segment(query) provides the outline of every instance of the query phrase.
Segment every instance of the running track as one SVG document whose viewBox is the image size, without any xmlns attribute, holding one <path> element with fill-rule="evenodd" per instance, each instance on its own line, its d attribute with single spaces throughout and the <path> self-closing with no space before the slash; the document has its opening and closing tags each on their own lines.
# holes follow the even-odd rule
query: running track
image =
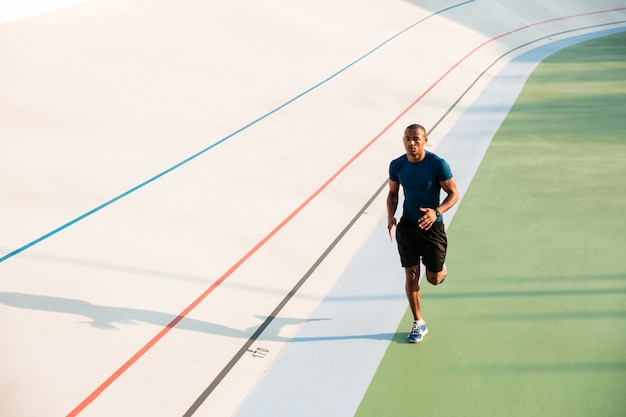
<svg viewBox="0 0 626 417">
<path fill-rule="evenodd" d="M 113 386 L 116 381 L 147 356 L 151 350 L 165 342 L 164 336 L 193 317 L 193 312 L 201 306 L 208 295 L 213 293 L 253 261 L 258 261 L 255 256 L 261 250 L 275 251 L 271 243 L 277 239 L 278 235 L 286 231 L 310 210 L 320 199 L 324 202 L 333 199 L 332 191 L 336 184 L 344 184 L 354 180 L 349 172 L 354 171 L 361 175 L 359 161 L 365 161 L 368 165 L 373 159 L 384 165 L 390 156 L 397 153 L 396 130 L 415 117 L 411 112 L 423 105 L 429 110 L 420 109 L 424 116 L 425 124 L 433 126 L 430 137 L 437 139 L 437 129 L 445 130 L 445 123 L 447 119 L 453 120 L 458 107 L 462 107 L 464 97 L 480 91 L 486 74 L 497 69 L 517 54 L 557 38 L 567 37 L 582 33 L 598 31 L 613 26 L 623 25 L 624 8 L 599 8 L 604 4 L 594 5 L 595 10 L 588 10 L 575 13 L 558 15 L 509 28 L 486 39 L 476 41 L 473 46 L 464 45 L 455 59 L 445 62 L 425 78 L 424 84 L 411 102 L 400 107 L 400 111 L 388 118 L 383 129 L 376 129 L 377 133 L 368 142 L 357 147 L 357 151 L 346 149 L 339 150 L 338 157 L 334 162 L 337 167 L 324 177 L 323 173 L 307 180 L 310 185 L 319 180 L 322 186 L 312 186 L 313 193 L 299 192 L 300 203 L 290 210 L 282 210 L 282 215 L 267 218 L 261 222 L 268 232 L 249 236 L 246 241 L 251 249 L 243 252 L 243 256 L 237 257 L 230 256 L 231 262 L 229 267 L 198 296 L 169 321 L 163 324 L 160 331 L 146 343 L 141 346 L 119 367 L 68 414 L 75 415 L 88 410 L 92 402 L 96 410 L 98 405 L 97 399 Z M 428 31 L 430 23 L 454 14 L 455 9 L 478 7 L 470 2 L 464 2 L 426 14 L 377 46 L 323 80 L 269 111 L 238 129 L 224 136 L 199 152 L 195 153 L 135 186 L 82 214 L 23 245 L 9 251 L 0 260 L 4 266 L 12 263 L 20 264 L 13 268 L 6 266 L 7 276 L 17 280 L 28 275 L 29 268 L 23 268 L 24 261 L 45 263 L 50 262 L 54 263 L 54 257 L 61 253 L 68 253 L 64 250 L 55 251 L 54 244 L 43 249 L 37 253 L 33 252 L 49 240 L 54 240 L 66 233 L 70 233 L 69 227 L 75 228 L 81 222 L 87 222 L 98 212 L 104 209 L 123 204 L 125 197 L 132 197 L 142 189 L 154 182 L 165 181 L 166 177 L 175 176 L 173 172 L 210 152 L 215 152 L 233 138 L 245 137 L 244 132 L 258 127 L 265 119 L 280 118 L 279 114 L 292 106 L 296 107 L 301 99 L 306 102 L 309 95 L 314 95 L 320 90 L 324 90 L 331 81 L 338 82 L 349 72 L 360 65 L 365 66 L 370 59 L 375 61 L 375 56 L 381 49 L 381 54 L 392 47 L 395 42 L 400 43 L 404 36 L 419 31 L 423 27 Z M 369 205 L 375 201 L 385 184 L 379 172 L 371 174 L 374 180 L 360 194 L 370 198 L 354 199 L 361 204 L 350 203 L 353 208 L 345 211 L 353 213 L 352 218 L 344 216 L 340 221 L 330 227 L 330 236 L 335 235 L 330 244 L 324 242 L 323 237 L 314 253 L 320 254 L 314 262 L 303 260 L 303 265 L 313 265 L 291 287 L 287 286 L 290 291 L 278 290 L 276 299 L 280 300 L 272 310 L 263 310 L 263 306 L 257 311 L 271 311 L 271 314 L 256 314 L 267 318 L 259 325 L 249 328 L 249 334 L 244 344 L 237 348 L 224 348 L 225 358 L 232 356 L 229 362 L 216 361 L 216 369 L 222 369 L 208 386 L 198 394 L 190 393 L 187 398 L 196 398 L 188 410 L 187 415 L 193 414 L 249 349 L 253 343 L 261 338 L 284 307 L 299 290 L 314 274 L 317 268 L 350 231 L 352 226 L 358 222 L 365 210 L 374 210 L 373 213 L 380 213 Z M 445 93 L 440 90 L 453 88 L 458 79 L 464 79 L 463 87 L 450 96 L 445 94 L 446 102 L 431 110 L 425 105 Z M 464 71 L 466 66 L 474 65 L 482 61 L 482 67 L 469 78 Z M 3 307 L 3 311 L 19 304 L 19 295 L 25 292 L 13 291 L 14 299 L 4 303 L 10 307 Z M 381 144 L 392 148 L 381 156 L 370 156 L 375 150 L 380 150 Z M 16 403 L 4 402 L 10 413 L 11 407 L 23 407 L 16 393 Z M 22 379 L 19 367 L 13 379 L 14 385 L 19 386 Z M 106 404 L 114 409 L 120 400 L 112 398 Z M 200 386 L 207 384 L 206 374 L 199 377 Z M 502 48 L 503 40 L 513 39 L 503 52 Z M 28 290 L 34 294 L 42 294 L 35 285 Z M 286 338 L 273 341 L 279 346 L 285 344 Z M 273 354 L 280 353 L 281 347 L 270 349 Z M 381 121 L 376 119 L 368 125 L 368 129 Z M 564 22 L 575 22 L 569 27 L 562 27 Z M 131 345 L 136 345 L 141 337 L 135 337 Z M 87 351 L 85 355 L 88 361 L 94 360 Z M 66 400 L 55 400 L 59 403 L 67 405 Z M 34 302 L 26 308 L 34 310 Z M 119 354 L 114 360 L 119 360 L 123 355 Z M 254 386 L 254 379 L 247 384 Z M 268 226 L 272 220 L 276 226 Z M 358 247 L 358 238 L 353 246 Z M 455 78 L 458 72 L 463 75 Z M 59 326 L 63 327 L 62 323 L 54 323 Z M 92 375 L 85 379 L 93 380 Z M 68 300 L 72 297 L 58 298 Z M 4 379 L 2 387 L 7 386 Z M 146 411 L 145 404 L 140 407 Z M 32 252 L 32 257 L 25 256 Z M 258 238 L 254 244 L 254 236 Z M 25 303 L 20 306 L 24 309 Z M 78 391 L 85 390 L 79 387 Z M 20 25 L 16 23 L 13 28 Z M 337 267 L 341 269 L 341 263 Z M 107 367 L 111 366 L 112 360 Z"/>
</svg>

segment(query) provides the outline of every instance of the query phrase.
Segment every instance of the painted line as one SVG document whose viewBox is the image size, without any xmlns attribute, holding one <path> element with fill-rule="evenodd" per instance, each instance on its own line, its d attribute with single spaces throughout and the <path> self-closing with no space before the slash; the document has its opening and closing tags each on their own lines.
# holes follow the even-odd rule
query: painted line
<svg viewBox="0 0 626 417">
<path fill-rule="evenodd" d="M 609 12 L 619 10 L 626 10 L 626 8 L 607 10 L 599 12 L 592 12 L 553 19 L 524 26 L 501 35 L 483 43 L 466 55 L 439 78 L 422 94 L 385 127 L 308 198 L 277 226 L 248 252 L 174 319 L 98 387 L 67 415 L 67 417 L 75 417 L 90 404 L 118 378 L 147 352 L 221 284 L 256 252 L 262 247 L 314 199 L 388 130 L 456 67 L 476 51 L 494 40 L 530 27 L 553 21 L 564 20 L 574 17 Z M 435 15 L 440 11 L 421 20 L 421 22 Z M 459 5 L 444 9 L 448 10 Z M 466 2 L 458 5 L 470 3 Z"/>
<path fill-rule="evenodd" d="M 135 192 L 171 172 L 195 159 L 221 144 L 265 119 L 335 78 L 372 54 L 384 46 L 418 25 L 429 19 L 452 9 L 460 7 L 477 0 L 468 0 L 440 10 L 414 23 L 386 40 L 371 50 L 320 82 L 297 95 L 272 110 L 257 118 L 198 152 L 130 189 L 87 212 L 64 224 L 34 240 L 8 253 L 0 258 L 1 263 L 56 234 L 78 222 L 96 213 L 119 200 Z"/>
</svg>

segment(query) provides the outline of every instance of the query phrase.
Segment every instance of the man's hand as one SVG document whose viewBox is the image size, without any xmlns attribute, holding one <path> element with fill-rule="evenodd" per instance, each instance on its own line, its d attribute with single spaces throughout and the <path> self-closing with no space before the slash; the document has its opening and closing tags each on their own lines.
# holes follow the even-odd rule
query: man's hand
<svg viewBox="0 0 626 417">
<path fill-rule="evenodd" d="M 397 222 L 395 217 L 389 217 L 388 220 L 388 226 L 387 226 L 389 234 L 390 240 L 393 241 L 392 228 L 397 225 Z"/>
<path fill-rule="evenodd" d="M 421 211 L 425 213 L 418 221 L 418 224 L 421 229 L 426 230 L 430 229 L 431 226 L 436 222 L 437 218 L 436 212 L 434 209 L 430 208 L 420 208 Z"/>
</svg>

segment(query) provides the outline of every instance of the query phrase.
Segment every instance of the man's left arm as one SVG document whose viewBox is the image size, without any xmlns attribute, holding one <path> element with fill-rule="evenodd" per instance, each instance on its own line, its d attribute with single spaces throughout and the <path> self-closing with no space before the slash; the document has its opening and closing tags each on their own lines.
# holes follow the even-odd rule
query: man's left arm
<svg viewBox="0 0 626 417">
<path fill-rule="evenodd" d="M 454 178 L 450 178 L 450 179 L 440 182 L 441 187 L 447 195 L 442 202 L 437 208 L 440 213 L 444 213 L 453 207 L 457 202 L 459 198 L 459 193 L 456 182 Z"/>
<path fill-rule="evenodd" d="M 454 178 L 452 178 L 440 182 L 441 187 L 447 194 L 442 203 L 437 208 L 419 208 L 424 214 L 418 221 L 418 226 L 426 231 L 438 220 L 437 211 L 441 214 L 447 211 L 455 205 L 459 198 L 459 193 Z"/>
</svg>

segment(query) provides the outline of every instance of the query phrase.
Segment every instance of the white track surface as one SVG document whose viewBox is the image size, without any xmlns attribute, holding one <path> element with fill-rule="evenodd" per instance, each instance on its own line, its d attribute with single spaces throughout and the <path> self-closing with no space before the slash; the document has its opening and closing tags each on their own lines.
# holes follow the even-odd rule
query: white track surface
<svg viewBox="0 0 626 417">
<path fill-rule="evenodd" d="M 19 11 L 0 8 L 0 100 L 0 328 L 0 416 L 233 416 L 289 345 L 309 346 L 313 373 L 321 349 L 332 355 L 333 344 L 349 341 L 348 333 L 309 336 L 297 332 L 314 323 L 333 322 L 319 311 L 327 294 L 343 294 L 333 302 L 350 304 L 363 299 L 382 310 L 393 304 L 394 313 L 374 323 L 362 319 L 355 330 L 374 367 L 404 310 L 402 274 L 383 225 L 385 193 L 376 194 L 385 181 L 389 161 L 402 153 L 401 137 L 404 126 L 417 121 L 432 129 L 429 143 L 434 151 L 496 74 L 518 55 L 562 39 L 626 26 L 626 6 L 623 1 L 385 1 L 196 1 L 92 0 L 43 14 L 34 1 Z M 386 281 L 361 299 L 341 291 L 341 279 L 362 276 Z M 452 165 L 458 180 L 466 187 L 484 149 L 469 163 Z M 347 398 L 353 410 L 368 382 L 358 373 L 333 378 L 362 378 Z M 441 155 L 454 157 L 443 141 Z M 326 399 L 340 410 L 339 397 Z"/>
</svg>

